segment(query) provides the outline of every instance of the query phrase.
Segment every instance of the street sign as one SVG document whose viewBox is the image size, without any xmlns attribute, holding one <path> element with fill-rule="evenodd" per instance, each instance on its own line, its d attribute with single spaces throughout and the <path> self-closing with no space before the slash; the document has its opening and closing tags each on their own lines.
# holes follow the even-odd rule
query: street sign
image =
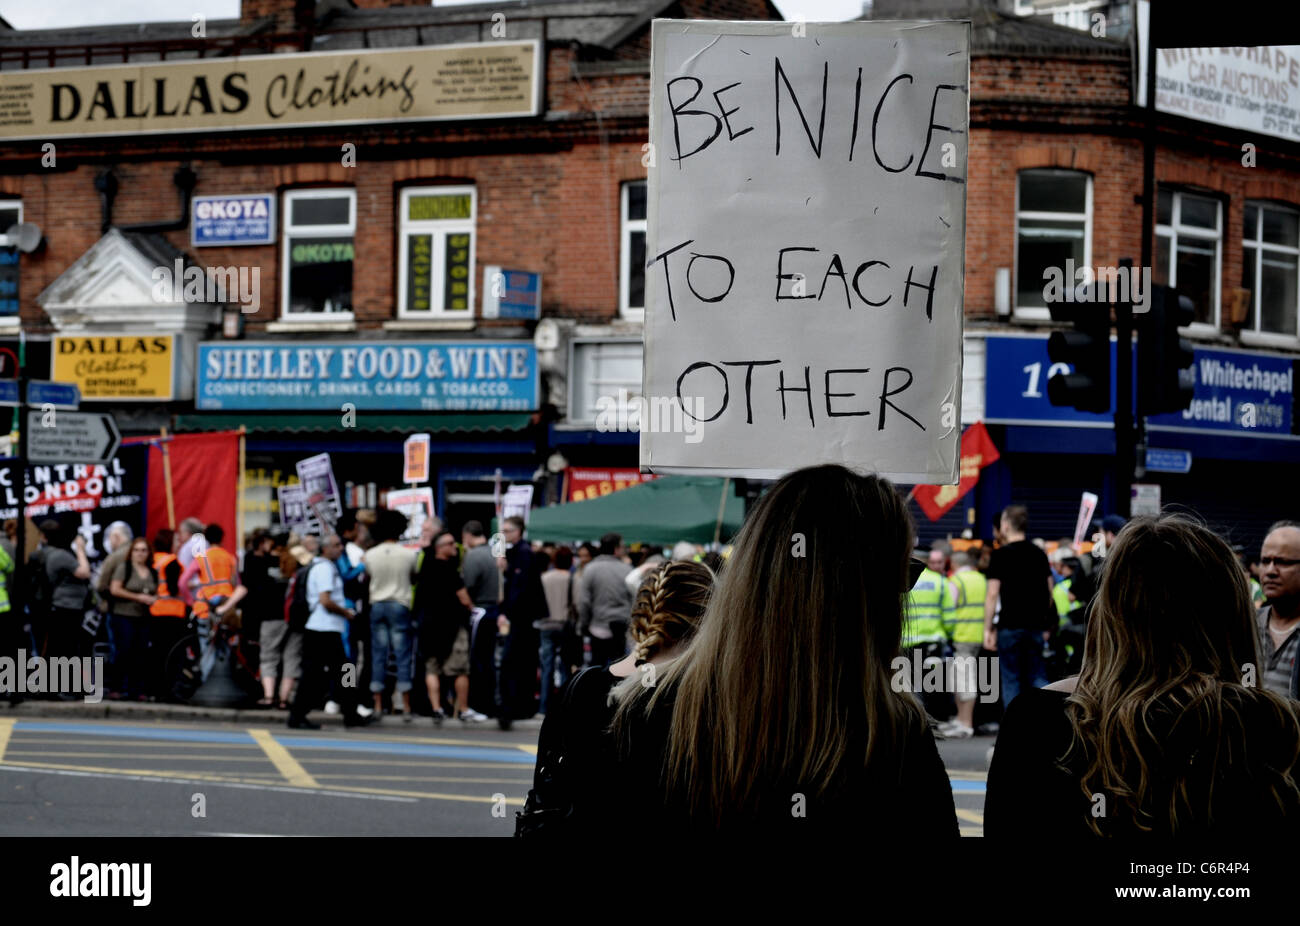
<svg viewBox="0 0 1300 926">
<path fill-rule="evenodd" d="M 1147 471 L 1185 474 L 1189 472 L 1192 462 L 1192 453 L 1186 450 L 1148 448 L 1146 454 L 1146 467 Z"/>
<path fill-rule="evenodd" d="M 1130 514 L 1133 517 L 1159 517 L 1161 510 L 1161 486 L 1157 484 L 1147 484 L 1133 483 L 1131 487 Z"/>
<path fill-rule="evenodd" d="M 27 399 L 27 404 L 31 406 L 42 406 L 48 404 L 53 406 L 57 409 L 77 410 L 79 406 L 81 397 L 79 388 L 76 384 L 34 380 L 28 382 Z"/>
<path fill-rule="evenodd" d="M 37 464 L 52 463 L 101 463 L 112 459 L 120 443 L 120 434 L 110 413 L 59 412 L 55 414 L 53 426 L 45 427 L 42 423 L 46 413 L 32 409 L 27 417 L 28 462 Z"/>
<path fill-rule="evenodd" d="M 0 380 L 0 406 L 18 406 L 18 384 L 16 380 Z"/>
</svg>

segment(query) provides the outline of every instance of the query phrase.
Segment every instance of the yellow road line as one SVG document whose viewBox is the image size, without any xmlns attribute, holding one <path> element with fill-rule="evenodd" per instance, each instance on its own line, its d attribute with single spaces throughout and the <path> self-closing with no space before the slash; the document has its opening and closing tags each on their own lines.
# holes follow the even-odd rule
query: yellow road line
<svg viewBox="0 0 1300 926">
<path fill-rule="evenodd" d="M 319 786 L 315 780 L 284 746 L 276 741 L 269 730 L 255 729 L 247 729 L 248 734 L 261 746 L 267 757 L 289 784 L 302 787 L 315 788 Z"/>
<path fill-rule="evenodd" d="M 0 718 L 0 762 L 3 762 L 6 750 L 15 721 L 15 718 Z"/>
<path fill-rule="evenodd" d="M 529 745 L 527 744 L 516 744 L 517 748 L 525 752 L 535 756 L 537 755 L 537 748 L 536 744 Z"/>
<path fill-rule="evenodd" d="M 948 775 L 950 779 L 955 779 L 969 781 L 987 781 L 987 773 L 955 770 L 949 770 Z"/>
<path fill-rule="evenodd" d="M 958 819 L 981 825 L 982 827 L 983 821 L 982 813 L 975 811 L 957 807 L 956 812 Z"/>
<path fill-rule="evenodd" d="M 232 762 L 260 763 L 262 756 L 229 756 L 152 754 L 142 755 L 123 753 L 95 752 L 69 752 L 11 748 L 7 754 L 11 758 L 15 756 L 96 758 L 105 759 L 124 759 L 175 760 L 201 762 L 225 761 Z M 26 746 L 31 744 L 15 743 L 12 746 Z"/>
<path fill-rule="evenodd" d="M 125 748 L 177 748 L 178 740 L 156 740 L 152 739 L 138 740 L 121 737 L 110 737 L 96 736 L 68 739 L 46 739 L 44 734 L 21 730 L 14 732 L 14 742 L 30 746 L 61 745 L 89 745 L 104 746 L 119 745 Z M 259 750 L 258 745 L 251 743 L 218 743 L 184 742 L 185 748 L 247 750 Z"/>
<path fill-rule="evenodd" d="M 83 766 L 25 761 L 21 762 L 0 762 L 0 771 L 7 765 L 46 769 L 97 773 L 111 775 L 155 777 L 164 777 L 192 781 L 235 784 L 265 784 L 266 780 L 236 778 L 199 773 Z M 351 787 L 340 785 L 332 785 L 327 789 L 321 789 L 319 785 L 313 785 L 315 789 L 339 793 L 390 796 L 482 803 L 496 803 L 494 796 L 476 796 L 377 788 Z M 524 798 L 504 797 L 504 803 L 509 806 L 524 807 Z M 273 780 L 273 784 L 284 784 L 278 780 Z"/>
<path fill-rule="evenodd" d="M 533 768 L 522 764 L 502 762 L 464 762 L 440 760 L 404 760 L 333 758 L 310 756 L 305 756 L 300 759 L 305 764 L 333 764 L 404 767 L 475 768 L 485 768 L 503 772 L 513 770 L 529 776 L 533 775 Z"/>
<path fill-rule="evenodd" d="M 959 828 L 959 836 L 964 837 L 983 837 L 982 829 L 970 828 Z"/>
<path fill-rule="evenodd" d="M 522 785 L 528 783 L 523 781 L 511 779 L 471 778 L 436 776 L 377 776 L 368 774 L 363 776 L 366 781 L 437 781 L 463 783 Z M 342 774 L 318 774 L 314 777 L 321 780 L 328 779 L 346 779 L 354 781 L 359 777 L 356 773 Z"/>
</svg>

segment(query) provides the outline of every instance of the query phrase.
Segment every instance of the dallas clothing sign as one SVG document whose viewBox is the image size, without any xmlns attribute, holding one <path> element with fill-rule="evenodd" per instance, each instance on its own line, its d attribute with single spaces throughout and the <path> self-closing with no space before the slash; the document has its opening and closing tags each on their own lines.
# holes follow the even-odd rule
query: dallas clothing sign
<svg viewBox="0 0 1300 926">
<path fill-rule="evenodd" d="M 197 406 L 204 410 L 337 410 L 344 401 L 368 410 L 480 411 L 533 411 L 539 406 L 537 354 L 532 342 L 407 342 L 374 346 L 360 346 L 328 342 L 297 342 L 293 348 L 280 343 L 200 344 Z"/>
</svg>

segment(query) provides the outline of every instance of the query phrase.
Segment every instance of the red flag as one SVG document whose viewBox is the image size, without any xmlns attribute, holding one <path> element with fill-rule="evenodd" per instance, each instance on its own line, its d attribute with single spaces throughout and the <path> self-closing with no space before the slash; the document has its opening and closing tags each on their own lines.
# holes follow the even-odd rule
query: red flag
<svg viewBox="0 0 1300 926">
<path fill-rule="evenodd" d="M 176 524 L 188 517 L 195 517 L 206 525 L 216 523 L 224 529 L 226 538 L 222 545 L 236 550 L 241 540 L 236 535 L 236 510 L 238 486 L 238 431 L 226 431 L 196 434 L 170 435 L 165 445 L 169 455 Z M 155 438 L 149 449 L 148 478 L 147 533 L 151 539 L 158 530 L 169 526 L 163 461 L 160 443 Z"/>
<path fill-rule="evenodd" d="M 918 486 L 913 494 L 918 504 L 931 521 L 937 521 L 970 491 L 978 482 L 982 468 L 998 460 L 999 454 L 981 421 L 970 426 L 963 434 L 961 442 L 959 484 L 952 486 Z"/>
</svg>

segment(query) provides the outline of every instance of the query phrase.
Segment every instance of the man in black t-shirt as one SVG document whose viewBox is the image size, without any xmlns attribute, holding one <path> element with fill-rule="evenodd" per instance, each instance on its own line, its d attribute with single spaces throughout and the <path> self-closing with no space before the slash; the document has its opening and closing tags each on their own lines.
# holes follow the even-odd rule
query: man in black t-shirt
<svg viewBox="0 0 1300 926">
<path fill-rule="evenodd" d="M 1004 544 L 994 551 L 989 565 L 984 626 L 985 647 L 998 652 L 1004 709 L 1024 687 L 1044 687 L 1048 684 L 1042 646 L 1050 635 L 1053 613 L 1051 568 L 1046 554 L 1026 538 L 1028 515 L 1024 506 L 1012 505 L 1003 512 L 1001 526 Z M 993 624 L 995 612 L 998 616 L 996 632 Z"/>
<path fill-rule="evenodd" d="M 456 700 L 455 707 L 458 718 L 467 723 L 477 720 L 477 716 L 468 710 L 469 674 L 470 670 L 469 635 L 471 602 L 456 565 L 457 548 L 454 535 L 447 531 L 437 531 L 425 553 L 417 581 L 414 610 L 420 621 L 420 647 L 426 659 L 426 683 L 436 725 L 446 718 L 442 708 L 440 678 L 445 675 L 452 677 Z"/>
</svg>

